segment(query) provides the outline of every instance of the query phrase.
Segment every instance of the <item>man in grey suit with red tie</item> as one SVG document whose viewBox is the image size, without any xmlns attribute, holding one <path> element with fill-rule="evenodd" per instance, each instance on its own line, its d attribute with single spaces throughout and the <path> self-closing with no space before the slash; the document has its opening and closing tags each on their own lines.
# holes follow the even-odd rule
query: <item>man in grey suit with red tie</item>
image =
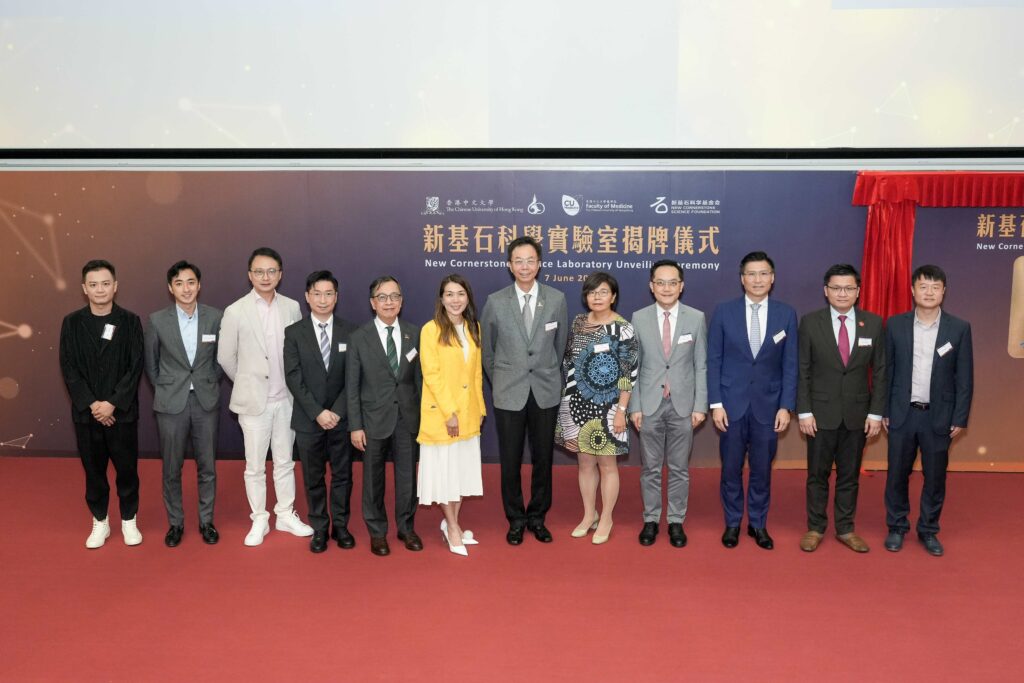
<svg viewBox="0 0 1024 683">
<path fill-rule="evenodd" d="M 181 476 L 186 445 L 191 440 L 196 464 L 199 507 L 199 530 L 204 543 L 215 544 L 220 538 L 213 521 L 216 490 L 216 454 L 218 430 L 221 369 L 217 362 L 218 336 L 222 314 L 218 309 L 197 302 L 202 280 L 199 266 L 180 260 L 171 266 L 167 274 L 168 287 L 175 303 L 150 315 L 144 346 L 145 371 L 155 390 L 153 406 L 157 421 L 163 465 L 163 497 L 169 524 L 164 541 L 169 548 L 180 544 L 184 529 Z"/>
<path fill-rule="evenodd" d="M 880 317 L 855 307 L 860 289 L 860 275 L 852 265 L 838 263 L 827 270 L 824 277 L 824 295 L 830 306 L 803 316 L 799 329 L 799 380 L 797 406 L 800 430 L 807 438 L 807 482 L 806 487 L 808 530 L 800 540 L 800 549 L 812 553 L 821 543 L 828 524 L 827 510 L 829 481 L 834 462 L 836 469 L 834 506 L 836 538 L 856 553 L 868 552 L 869 546 L 854 530 L 860 468 L 866 439 L 879 434 L 887 394 L 884 333 Z"/>
<path fill-rule="evenodd" d="M 895 552 L 900 550 L 909 527 L 909 505 L 908 482 L 919 448 L 924 481 L 916 530 L 920 541 L 930 555 L 941 556 L 945 551 L 937 536 L 944 499 L 950 442 L 967 426 L 973 392 L 973 350 L 970 324 L 941 309 L 946 289 L 946 275 L 939 266 L 925 265 L 916 269 L 911 276 L 914 310 L 889 318 L 886 332 L 886 354 L 889 389 L 884 424 L 889 434 L 887 475 L 885 497 L 888 532 L 885 542 L 886 549 Z"/>
<path fill-rule="evenodd" d="M 307 276 L 305 297 L 312 315 L 285 328 L 283 355 L 286 381 L 295 402 L 291 421 L 296 437 L 296 447 L 301 461 L 309 513 L 309 522 L 314 531 L 309 548 L 314 554 L 326 551 L 328 535 L 332 536 L 343 549 L 352 549 L 356 543 L 348 528 L 352 482 L 351 445 L 348 430 L 348 398 L 345 391 L 347 347 L 354 325 L 334 315 L 338 294 L 338 282 L 330 271 L 320 270 Z M 324 481 L 327 463 L 331 467 L 330 512 L 328 517 L 328 492 Z"/>
</svg>

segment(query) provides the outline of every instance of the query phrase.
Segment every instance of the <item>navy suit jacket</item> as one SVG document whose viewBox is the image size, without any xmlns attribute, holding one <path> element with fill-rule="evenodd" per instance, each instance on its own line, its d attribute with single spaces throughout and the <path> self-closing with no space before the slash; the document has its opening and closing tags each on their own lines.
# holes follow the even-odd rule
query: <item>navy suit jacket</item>
<svg viewBox="0 0 1024 683">
<path fill-rule="evenodd" d="M 930 385 L 929 410 L 933 431 L 946 435 L 953 426 L 966 427 L 973 394 L 973 355 L 970 323 L 942 311 L 940 317 L 933 359 Z M 905 422 L 910 409 L 914 346 L 913 333 L 914 315 L 912 311 L 888 318 L 886 334 L 886 351 L 887 373 L 890 379 L 887 413 L 890 429 L 898 428 Z M 940 355 L 939 350 L 950 344 L 949 350 Z"/>
<path fill-rule="evenodd" d="M 717 305 L 712 316 L 708 336 L 707 364 L 709 404 L 723 404 L 730 422 L 740 418 L 750 411 L 755 420 L 762 424 L 773 424 L 779 408 L 795 410 L 798 379 L 798 361 L 797 316 L 793 308 L 772 298 L 767 299 L 767 327 L 764 340 L 755 359 L 751 351 L 747 333 L 745 296 Z"/>
</svg>

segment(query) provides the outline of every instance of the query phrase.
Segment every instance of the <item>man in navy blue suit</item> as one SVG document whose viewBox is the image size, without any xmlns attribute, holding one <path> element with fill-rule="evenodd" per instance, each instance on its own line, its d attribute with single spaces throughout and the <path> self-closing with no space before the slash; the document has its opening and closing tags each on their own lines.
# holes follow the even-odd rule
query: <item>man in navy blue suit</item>
<svg viewBox="0 0 1024 683">
<path fill-rule="evenodd" d="M 713 422 L 720 432 L 721 480 L 720 489 L 726 527 L 721 541 L 726 548 L 738 545 L 740 524 L 745 510 L 742 472 L 745 459 L 749 462 L 750 475 L 747 496 L 748 533 L 762 549 L 773 549 L 773 541 L 766 529 L 772 463 L 776 453 L 778 434 L 786 430 L 796 403 L 798 371 L 797 317 L 794 308 L 768 297 L 774 282 L 774 264 L 765 252 L 757 251 L 747 254 L 741 261 L 739 274 L 745 296 L 720 304 L 714 311 L 709 328 L 707 357 L 708 393 Z"/>
<path fill-rule="evenodd" d="M 967 424 L 973 394 L 973 356 L 970 324 L 941 310 L 946 286 L 946 275 L 939 266 L 925 265 L 915 269 L 911 279 L 914 310 L 889 318 L 886 333 L 887 374 L 890 378 L 889 399 L 883 423 L 889 434 L 888 469 L 885 494 L 888 534 L 884 544 L 888 551 L 900 551 L 909 526 L 908 480 L 919 448 L 924 479 L 917 529 L 919 539 L 930 554 L 940 557 L 945 551 L 936 536 L 939 530 L 939 519 L 944 501 L 948 452 L 951 441 Z"/>
</svg>

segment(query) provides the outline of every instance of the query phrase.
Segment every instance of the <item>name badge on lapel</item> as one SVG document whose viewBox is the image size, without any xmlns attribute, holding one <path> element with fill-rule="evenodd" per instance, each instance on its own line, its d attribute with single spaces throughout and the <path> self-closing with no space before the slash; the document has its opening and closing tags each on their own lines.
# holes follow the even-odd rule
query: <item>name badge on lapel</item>
<svg viewBox="0 0 1024 683">
<path fill-rule="evenodd" d="M 785 329 L 777 333 L 772 337 L 775 344 L 779 344 L 782 340 L 786 338 L 786 334 Z"/>
<path fill-rule="evenodd" d="M 338 351 L 339 353 L 348 351 L 347 350 L 347 344 L 345 343 L 338 343 Z"/>
<path fill-rule="evenodd" d="M 407 360 L 411 363 L 416 357 L 418 354 L 417 349 L 413 348 L 406 355 Z"/>
<path fill-rule="evenodd" d="M 678 339 L 677 344 L 681 345 L 687 343 L 693 343 L 693 334 L 689 333 L 681 335 Z"/>
<path fill-rule="evenodd" d="M 947 341 L 944 345 L 937 349 L 937 352 L 940 357 L 945 356 L 953 348 L 951 343 Z"/>
<path fill-rule="evenodd" d="M 594 346 L 594 352 L 597 353 L 607 352 L 610 351 L 610 347 L 609 343 L 599 343 Z"/>
<path fill-rule="evenodd" d="M 101 335 L 101 338 L 108 341 L 112 339 L 115 331 L 115 326 L 111 324 L 105 324 L 103 331 Z"/>
<path fill-rule="evenodd" d="M 860 347 L 872 347 L 872 338 L 864 338 L 862 337 L 857 339 L 857 345 Z"/>
<path fill-rule="evenodd" d="M 204 343 L 211 343 L 216 342 L 216 334 L 203 334 L 201 341 Z"/>
<path fill-rule="evenodd" d="M 551 331 L 557 329 L 558 325 L 558 321 L 553 321 L 546 323 L 544 327 L 545 331 Z"/>
</svg>

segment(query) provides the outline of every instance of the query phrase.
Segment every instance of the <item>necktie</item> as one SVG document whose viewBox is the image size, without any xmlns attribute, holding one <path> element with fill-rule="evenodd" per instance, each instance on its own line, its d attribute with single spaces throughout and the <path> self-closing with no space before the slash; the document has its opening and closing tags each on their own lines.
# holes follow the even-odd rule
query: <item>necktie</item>
<svg viewBox="0 0 1024 683">
<path fill-rule="evenodd" d="M 399 369 L 399 363 L 396 346 L 393 335 L 394 326 L 385 326 L 388 331 L 386 353 L 389 364 L 394 375 L 397 376 Z"/>
<path fill-rule="evenodd" d="M 662 327 L 662 349 L 667 362 L 671 354 L 671 336 L 670 315 L 670 311 L 663 311 L 664 319 Z M 663 388 L 663 397 L 667 398 L 670 394 L 668 378 L 667 374 Z"/>
<path fill-rule="evenodd" d="M 846 315 L 839 315 L 838 318 L 840 325 L 838 335 L 838 348 L 844 367 L 848 364 L 850 353 L 850 345 L 849 334 L 845 324 L 847 317 Z"/>
<path fill-rule="evenodd" d="M 327 323 L 318 323 L 320 330 L 320 349 L 324 364 L 325 370 L 329 369 L 330 349 L 330 341 L 326 332 Z"/>
<path fill-rule="evenodd" d="M 533 314 L 530 305 L 530 300 L 531 294 L 524 294 L 524 303 L 522 313 L 523 321 L 528 339 L 532 336 Z"/>
<path fill-rule="evenodd" d="M 760 322 L 758 313 L 761 303 L 753 303 L 751 306 L 751 314 L 749 340 L 751 350 L 754 357 L 758 354 L 761 344 L 761 337 Z"/>
</svg>

